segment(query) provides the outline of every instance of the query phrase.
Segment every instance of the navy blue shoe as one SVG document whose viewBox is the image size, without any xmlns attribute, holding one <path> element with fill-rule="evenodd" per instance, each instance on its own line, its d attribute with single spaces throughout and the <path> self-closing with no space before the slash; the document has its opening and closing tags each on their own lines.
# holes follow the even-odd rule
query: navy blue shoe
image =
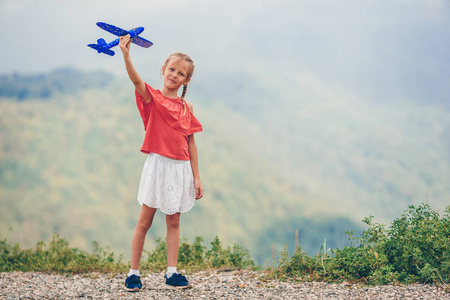
<svg viewBox="0 0 450 300">
<path fill-rule="evenodd" d="M 133 274 L 126 279 L 125 284 L 127 291 L 132 292 L 137 292 L 141 290 L 142 288 L 142 284 L 139 276 Z"/>
<path fill-rule="evenodd" d="M 166 280 L 166 286 L 170 288 L 179 289 L 192 288 L 192 285 L 189 284 L 186 278 L 186 277 L 181 274 L 177 273 L 173 273 L 168 279 L 166 274 L 164 277 Z"/>
</svg>

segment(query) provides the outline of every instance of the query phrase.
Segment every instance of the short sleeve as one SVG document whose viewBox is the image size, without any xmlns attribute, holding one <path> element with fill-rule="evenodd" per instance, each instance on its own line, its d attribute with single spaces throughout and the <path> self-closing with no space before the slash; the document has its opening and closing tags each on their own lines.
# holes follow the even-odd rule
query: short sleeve
<svg viewBox="0 0 450 300">
<path fill-rule="evenodd" d="M 188 131 L 188 135 L 191 135 L 195 133 L 203 131 L 202 125 L 200 123 L 197 119 L 192 113 L 191 116 L 191 123 Z"/>
<path fill-rule="evenodd" d="M 143 121 L 145 131 L 147 129 L 147 125 L 149 118 L 150 112 L 152 105 L 149 105 L 152 103 L 146 103 L 143 99 L 143 97 L 139 94 L 137 90 L 135 90 L 136 104 L 140 114 Z M 154 95 L 155 91 L 151 86 L 146 83 L 145 84 L 147 89 L 154 99 Z"/>
</svg>

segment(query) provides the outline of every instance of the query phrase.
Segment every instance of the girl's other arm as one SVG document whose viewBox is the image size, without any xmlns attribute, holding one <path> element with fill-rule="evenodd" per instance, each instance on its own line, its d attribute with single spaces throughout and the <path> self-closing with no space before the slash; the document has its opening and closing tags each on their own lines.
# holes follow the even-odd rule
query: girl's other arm
<svg viewBox="0 0 450 300">
<path fill-rule="evenodd" d="M 198 152 L 194 136 L 193 134 L 188 136 L 188 147 L 190 158 L 191 167 L 193 172 L 194 180 L 194 185 L 196 192 L 196 198 L 197 200 L 203 197 L 203 188 L 200 179 L 198 164 Z M 187 102 L 186 102 L 189 109 L 193 114 L 193 107 L 191 103 Z"/>
<path fill-rule="evenodd" d="M 203 188 L 200 179 L 198 164 L 198 154 L 196 145 L 194 137 L 194 135 L 193 134 L 188 136 L 188 146 L 190 158 L 191 167 L 193 172 L 194 180 L 194 185 L 196 193 L 196 200 L 197 200 L 203 197 Z"/>
<path fill-rule="evenodd" d="M 152 100 L 152 96 L 148 91 L 144 82 L 138 74 L 133 64 L 132 64 L 129 51 L 130 51 L 130 47 L 131 41 L 130 34 L 125 36 L 121 36 L 119 44 L 121 50 L 123 54 L 126 70 L 130 79 L 133 83 L 135 87 L 138 92 L 143 98 L 146 103 Z"/>
</svg>

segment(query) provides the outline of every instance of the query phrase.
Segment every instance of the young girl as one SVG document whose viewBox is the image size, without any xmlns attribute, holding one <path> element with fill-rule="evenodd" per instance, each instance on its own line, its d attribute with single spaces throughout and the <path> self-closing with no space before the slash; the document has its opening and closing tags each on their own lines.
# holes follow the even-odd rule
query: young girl
<svg viewBox="0 0 450 300">
<path fill-rule="evenodd" d="M 139 264 L 144 244 L 146 234 L 151 226 L 155 214 L 158 208 L 166 214 L 167 236 L 167 250 L 168 268 L 165 277 L 166 285 L 175 288 L 191 288 L 185 276 L 177 273 L 177 264 L 180 236 L 180 214 L 189 211 L 194 205 L 195 200 L 200 199 L 203 195 L 203 189 L 199 176 L 197 148 L 193 134 L 203 130 L 198 120 L 194 117 L 192 104 L 184 100 L 188 84 L 194 71 L 194 63 L 187 55 L 180 53 L 174 53 L 169 56 L 162 67 L 163 85 L 162 90 L 156 90 L 144 82 L 138 74 L 131 61 L 129 52 L 131 40 L 129 35 L 120 38 L 119 45 L 123 54 L 127 72 L 135 87 L 135 91 L 137 106 L 144 124 L 145 136 L 141 151 L 148 154 L 142 173 L 138 194 L 138 200 L 141 205 L 140 215 L 133 235 L 131 249 L 131 268 L 125 283 L 127 291 L 139 291 L 142 287 L 139 271 Z M 183 91 L 180 99 L 177 92 L 183 84 Z"/>
</svg>

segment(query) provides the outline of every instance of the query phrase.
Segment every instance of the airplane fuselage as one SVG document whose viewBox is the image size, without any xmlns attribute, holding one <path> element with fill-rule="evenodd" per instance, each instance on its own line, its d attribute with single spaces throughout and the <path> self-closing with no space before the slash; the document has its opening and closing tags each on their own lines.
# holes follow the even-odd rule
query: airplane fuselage
<svg viewBox="0 0 450 300">
<path fill-rule="evenodd" d="M 139 27 L 128 31 L 128 33 L 130 36 L 130 38 L 133 38 L 137 36 L 144 31 L 144 27 Z M 109 49 L 118 45 L 120 41 L 120 38 L 118 38 L 111 42 L 106 45 L 103 46 L 103 51 L 99 51 L 99 53 Z"/>
<path fill-rule="evenodd" d="M 130 34 L 130 37 L 133 38 L 136 36 L 138 36 L 140 34 L 144 31 L 144 27 L 139 27 L 128 31 L 128 34 Z"/>
</svg>

